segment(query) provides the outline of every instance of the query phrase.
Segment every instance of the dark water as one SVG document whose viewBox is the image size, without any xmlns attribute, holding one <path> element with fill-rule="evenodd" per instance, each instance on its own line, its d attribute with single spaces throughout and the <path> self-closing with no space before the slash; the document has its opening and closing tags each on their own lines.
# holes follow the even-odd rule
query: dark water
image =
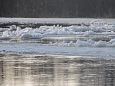
<svg viewBox="0 0 115 86">
<path fill-rule="evenodd" d="M 115 86 L 115 60 L 96 59 L 86 58 L 88 59 L 80 58 L 67 58 L 60 56 L 60 58 L 58 58 L 51 56 L 24 56 L 12 55 L 8 55 L 6 56 L 1 56 L 0 59 L 0 86 Z"/>
</svg>

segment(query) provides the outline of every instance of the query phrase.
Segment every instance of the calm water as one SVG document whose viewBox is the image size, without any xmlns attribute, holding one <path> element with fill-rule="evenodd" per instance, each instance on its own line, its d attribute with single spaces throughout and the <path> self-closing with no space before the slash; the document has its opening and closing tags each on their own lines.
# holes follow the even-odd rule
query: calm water
<svg viewBox="0 0 115 86">
<path fill-rule="evenodd" d="M 12 55 L 2 56 L 1 54 L 0 61 L 0 86 L 115 86 L 115 60 L 96 59 L 87 58 L 87 59 L 76 57 L 78 58 L 66 58 L 62 56 L 59 57 L 61 58 L 57 58 L 52 56 L 24 56 Z"/>
</svg>

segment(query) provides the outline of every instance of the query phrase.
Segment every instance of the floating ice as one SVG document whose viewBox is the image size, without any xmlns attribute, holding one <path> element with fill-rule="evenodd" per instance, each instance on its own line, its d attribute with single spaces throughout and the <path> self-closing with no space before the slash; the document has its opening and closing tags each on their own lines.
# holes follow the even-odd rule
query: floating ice
<svg viewBox="0 0 115 86">
<path fill-rule="evenodd" d="M 7 30 L 3 32 L 2 37 L 12 37 L 13 36 L 13 32 L 12 32 L 8 30 Z"/>
<path fill-rule="evenodd" d="M 111 43 L 115 43 L 115 39 L 111 39 L 110 42 Z"/>
<path fill-rule="evenodd" d="M 99 40 L 101 41 L 94 41 L 90 39 L 88 40 L 79 40 L 79 39 L 75 42 L 72 41 L 68 42 L 64 42 L 66 41 L 60 42 L 58 42 L 50 43 L 50 45 L 62 46 L 73 47 L 115 47 L 115 40 L 114 42 L 108 41 L 110 42 L 103 41 Z"/>
<path fill-rule="evenodd" d="M 95 32 L 90 30 L 91 31 L 86 31 L 84 34 L 84 36 L 95 35 L 96 33 Z"/>
<path fill-rule="evenodd" d="M 75 25 L 69 26 L 58 26 L 60 25 L 54 26 L 56 25 L 52 26 L 41 26 L 38 28 L 33 28 L 27 27 L 22 29 L 22 28 L 15 25 L 10 26 L 9 29 L 5 29 L 5 31 L 3 31 L 1 37 L 5 37 L 25 40 L 26 39 L 30 40 L 31 39 L 42 39 L 40 40 L 47 38 L 47 40 L 52 40 L 55 42 L 49 42 L 50 45 L 64 46 L 68 46 L 85 47 L 108 47 L 115 46 L 115 29 L 114 25 L 110 25 L 104 22 L 100 22 L 94 21 L 88 26 L 84 25 L 79 26 Z M 67 40 L 68 40 L 68 42 L 64 41 Z M 56 39 L 59 38 L 61 39 Z M 51 38 L 53 39 L 50 39 Z"/>
<path fill-rule="evenodd" d="M 95 42 L 94 46 L 97 47 L 106 47 L 107 46 L 107 42 L 103 41 L 97 41 L 99 42 Z"/>
</svg>

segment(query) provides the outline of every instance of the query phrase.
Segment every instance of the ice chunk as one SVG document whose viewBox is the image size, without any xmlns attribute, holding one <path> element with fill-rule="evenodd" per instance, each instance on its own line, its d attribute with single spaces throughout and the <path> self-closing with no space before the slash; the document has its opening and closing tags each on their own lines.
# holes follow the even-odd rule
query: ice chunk
<svg viewBox="0 0 115 86">
<path fill-rule="evenodd" d="M 11 31 L 7 30 L 2 33 L 2 37 L 12 37 L 13 35 Z"/>
<path fill-rule="evenodd" d="M 97 41 L 99 42 L 95 42 L 94 47 L 106 47 L 107 46 L 107 42 L 103 41 Z"/>
<path fill-rule="evenodd" d="M 112 39 L 108 42 L 112 43 L 115 43 L 115 39 Z"/>
<path fill-rule="evenodd" d="M 86 31 L 84 34 L 84 36 L 87 36 L 96 34 L 96 33 L 90 30 L 91 31 Z"/>
<path fill-rule="evenodd" d="M 90 43 L 87 41 L 82 41 L 78 39 L 76 43 L 76 46 L 81 47 L 85 47 L 92 46 L 92 43 Z"/>
</svg>

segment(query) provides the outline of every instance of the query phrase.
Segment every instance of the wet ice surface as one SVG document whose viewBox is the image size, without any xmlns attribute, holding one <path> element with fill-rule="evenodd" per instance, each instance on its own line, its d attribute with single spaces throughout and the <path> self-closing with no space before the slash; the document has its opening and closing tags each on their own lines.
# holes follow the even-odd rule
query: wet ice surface
<svg viewBox="0 0 115 86">
<path fill-rule="evenodd" d="M 25 56 L 15 55 L 11 54 L 13 55 L 0 55 L 0 86 L 115 86 L 115 60 L 113 59 L 109 60 L 96 58 L 85 58 L 77 57 L 61 56 L 47 56 L 43 55 L 35 56 Z"/>
<path fill-rule="evenodd" d="M 114 58 L 115 56 L 115 48 L 113 47 L 114 48 L 110 47 L 92 47 L 94 48 L 90 47 L 66 47 L 54 46 L 44 45 L 37 43 L 0 43 L 0 49 L 1 53 L 14 53 L 29 54 L 45 54 L 60 55 L 68 55 L 72 56 L 70 55 L 77 56 L 91 56 L 103 58 L 109 58 L 107 59 Z"/>
</svg>

